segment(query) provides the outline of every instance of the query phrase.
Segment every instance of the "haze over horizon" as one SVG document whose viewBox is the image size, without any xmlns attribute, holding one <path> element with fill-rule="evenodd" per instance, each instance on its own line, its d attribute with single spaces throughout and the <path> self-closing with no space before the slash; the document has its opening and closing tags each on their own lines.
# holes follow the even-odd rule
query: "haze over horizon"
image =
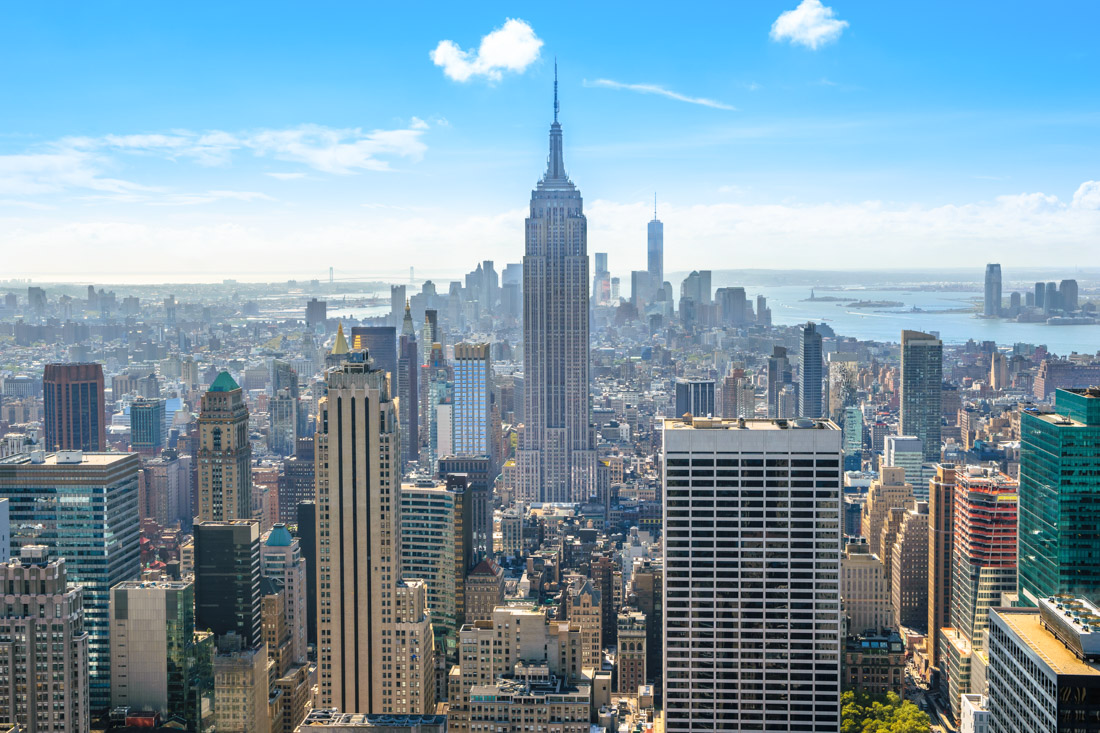
<svg viewBox="0 0 1100 733">
<path fill-rule="evenodd" d="M 655 5 L 630 13 L 586 7 L 582 24 L 568 7 L 531 7 L 514 19 L 503 5 L 444 10 L 411 25 L 393 9 L 352 6 L 313 15 L 287 4 L 247 4 L 178 16 L 158 7 L 69 8 L 61 18 L 32 6 L 10 8 L 0 35 L 0 63 L 21 73 L 0 77 L 0 93 L 12 101 L 0 126 L 0 236 L 8 277 L 48 280 L 71 274 L 89 281 L 209 281 L 297 271 L 303 257 L 317 265 L 306 277 L 325 280 L 329 268 L 396 281 L 407 269 L 460 274 L 472 257 L 512 263 L 522 258 L 525 199 L 544 167 L 555 55 L 559 65 L 566 170 L 587 195 L 590 250 L 608 253 L 612 271 L 623 277 L 643 265 L 645 224 L 653 215 L 653 192 L 666 227 L 668 270 L 816 268 L 845 269 L 869 262 L 884 268 L 979 267 L 992 260 L 1011 268 L 1075 266 L 1100 233 L 1100 108 L 1090 30 L 1100 18 L 1097 6 L 1055 7 L 1020 24 L 1023 3 L 989 9 L 931 4 L 915 17 L 892 5 L 804 1 L 703 8 L 668 16 Z M 246 20 L 257 32 L 235 33 Z"/>
</svg>

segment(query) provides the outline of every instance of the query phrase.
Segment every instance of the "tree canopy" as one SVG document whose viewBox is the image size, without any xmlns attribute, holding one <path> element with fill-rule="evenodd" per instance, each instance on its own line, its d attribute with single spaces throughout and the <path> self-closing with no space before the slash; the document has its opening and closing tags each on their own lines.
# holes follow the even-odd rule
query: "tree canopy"
<svg viewBox="0 0 1100 733">
<path fill-rule="evenodd" d="M 842 720 L 840 733 L 928 733 L 931 725 L 930 717 L 910 701 L 902 701 L 898 695 L 892 692 L 885 695 L 875 695 L 860 691 L 845 691 L 842 695 Z"/>
</svg>

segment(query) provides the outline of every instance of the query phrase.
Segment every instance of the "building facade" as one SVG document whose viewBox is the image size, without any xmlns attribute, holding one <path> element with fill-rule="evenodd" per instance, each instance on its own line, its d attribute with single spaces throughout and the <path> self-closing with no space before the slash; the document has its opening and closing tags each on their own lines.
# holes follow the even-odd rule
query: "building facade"
<svg viewBox="0 0 1100 733">
<path fill-rule="evenodd" d="M 251 445 L 248 432 L 249 420 L 248 409 L 244 402 L 241 389 L 227 372 L 221 372 L 203 395 L 198 422 L 199 441 L 198 460 L 198 497 L 197 518 L 202 522 L 252 519 Z"/>
<path fill-rule="evenodd" d="M 900 432 L 904 435 L 917 436 L 922 442 L 925 462 L 936 463 L 940 461 L 941 442 L 942 380 L 942 341 L 932 335 L 905 329 L 901 337 Z"/>
<path fill-rule="evenodd" d="M 48 450 L 65 450 L 102 451 L 107 449 L 105 418 L 104 380 L 102 366 L 97 363 L 56 363 L 45 365 L 43 382 L 45 445 Z"/>
</svg>

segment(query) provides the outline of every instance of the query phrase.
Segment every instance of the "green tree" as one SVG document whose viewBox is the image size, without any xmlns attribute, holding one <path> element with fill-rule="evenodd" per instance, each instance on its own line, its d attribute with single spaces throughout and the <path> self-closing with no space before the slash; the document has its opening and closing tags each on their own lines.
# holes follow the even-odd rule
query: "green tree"
<svg viewBox="0 0 1100 733">
<path fill-rule="evenodd" d="M 884 695 L 873 695 L 864 691 L 846 691 L 841 695 L 842 713 L 841 733 L 928 733 L 931 725 L 930 717 L 910 702 L 901 700 L 897 694 L 891 692 Z"/>
</svg>

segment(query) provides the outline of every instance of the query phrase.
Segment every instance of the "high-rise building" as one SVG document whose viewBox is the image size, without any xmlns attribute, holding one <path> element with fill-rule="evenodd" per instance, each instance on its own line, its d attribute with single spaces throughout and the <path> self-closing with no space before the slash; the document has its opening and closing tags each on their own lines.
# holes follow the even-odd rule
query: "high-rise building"
<svg viewBox="0 0 1100 733">
<path fill-rule="evenodd" d="M 368 353 L 374 367 L 390 375 L 391 380 L 397 369 L 397 328 L 390 326 L 353 326 L 351 332 L 352 342 L 350 348 L 354 350 L 364 350 Z M 424 351 L 430 348 L 431 341 L 423 341 Z M 391 381 L 391 391 L 394 385 Z"/>
<path fill-rule="evenodd" d="M 175 450 L 165 450 L 157 457 L 143 460 L 142 472 L 144 480 L 144 501 L 139 490 L 139 513 L 142 519 L 149 518 L 153 519 L 162 527 L 180 526 L 189 530 L 193 519 L 190 490 L 191 456 L 179 456 Z"/>
<path fill-rule="evenodd" d="M 249 520 L 234 520 L 223 522 L 202 522 L 194 526 L 194 548 L 195 624 L 198 629 L 212 632 L 219 647 L 223 648 L 222 637 L 232 634 L 239 639 L 241 648 L 252 649 L 262 644 L 260 578 L 260 544 L 259 523 Z"/>
<path fill-rule="evenodd" d="M 617 652 L 616 661 L 617 681 L 616 692 L 627 695 L 637 695 L 639 687 L 646 683 L 646 619 L 644 614 L 635 609 L 628 607 L 621 610 L 617 615 Z"/>
<path fill-rule="evenodd" d="M 807 420 L 785 425 L 774 420 L 697 420 L 664 422 L 664 525 L 665 529 L 664 646 L 664 695 L 667 732 L 705 730 L 836 731 L 840 724 L 840 640 L 842 624 L 839 591 L 840 564 L 841 432 L 832 422 Z M 782 517 L 769 515 L 770 507 L 787 506 Z"/>
<path fill-rule="evenodd" d="M 921 501 L 928 501 L 928 482 L 934 473 L 934 469 L 931 464 L 925 467 L 924 458 L 923 441 L 916 436 L 900 435 L 887 435 L 884 439 L 884 446 L 883 465 L 902 468 L 905 472 L 905 480 L 911 484 L 913 488 L 914 498 Z"/>
<path fill-rule="evenodd" d="M 24 545 L 19 559 L 0 563 L 0 586 L 7 596 L 0 603 L 0 667 L 5 681 L 0 686 L 0 726 L 7 730 L 41 733 L 66 733 L 90 730 L 89 679 L 89 636 L 84 626 L 83 588 L 79 585 L 68 586 L 65 558 L 49 561 L 48 548 L 38 545 Z"/>
<path fill-rule="evenodd" d="M 653 283 L 658 289 L 664 281 L 664 260 L 663 223 L 657 219 L 656 204 L 656 195 L 654 205 L 654 218 L 647 224 L 647 270 Z"/>
<path fill-rule="evenodd" d="M 936 474 L 929 484 L 929 546 L 928 569 L 928 653 L 930 666 L 934 672 L 940 668 L 939 630 L 950 623 L 951 587 L 953 572 L 955 501 L 954 497 L 956 470 L 954 464 L 939 464 L 936 468 Z"/>
<path fill-rule="evenodd" d="M 295 452 L 298 432 L 300 402 L 288 389 L 279 389 L 269 399 L 269 418 L 268 449 L 273 453 L 279 456 L 289 456 Z"/>
<path fill-rule="evenodd" d="M 291 535 L 285 524 L 280 523 L 275 525 L 262 541 L 260 547 L 260 571 L 262 577 L 276 579 L 281 586 L 284 598 L 283 609 L 284 622 L 290 636 L 289 661 L 292 666 L 307 662 L 307 606 L 311 601 L 307 594 L 307 578 L 306 561 L 302 553 L 300 540 Z"/>
<path fill-rule="evenodd" d="M 297 505 L 302 502 L 315 500 L 314 438 L 298 438 L 295 455 L 283 461 L 283 473 L 279 480 L 279 493 L 278 500 L 280 521 L 287 524 L 299 524 Z"/>
<path fill-rule="evenodd" d="M 123 581 L 138 579 L 140 571 L 138 492 L 140 457 L 136 454 L 63 452 L 20 454 L 0 460 L 0 497 L 9 498 L 13 549 L 29 544 L 46 546 L 51 557 L 64 558 L 68 581 L 83 586 L 84 627 L 89 635 L 89 681 L 92 712 L 105 710 L 110 704 L 109 588 Z"/>
<path fill-rule="evenodd" d="M 1068 313 L 1078 310 L 1078 285 L 1076 280 L 1072 279 L 1065 279 L 1060 282 L 1058 291 L 1062 309 Z"/>
<path fill-rule="evenodd" d="M 948 698 L 953 718 L 959 720 L 961 713 L 961 695 L 971 693 L 971 671 L 974 653 L 985 650 L 989 608 L 1000 605 L 1003 595 L 1016 591 L 1017 483 L 997 470 L 976 466 L 969 466 L 956 471 L 952 592 L 950 626 L 937 630 L 947 684 Z"/>
<path fill-rule="evenodd" d="M 148 455 L 158 455 L 166 446 L 166 402 L 162 399 L 139 398 L 130 405 L 131 446 L 134 451 Z"/>
<path fill-rule="evenodd" d="M 418 459 L 419 439 L 419 418 L 420 398 L 419 394 L 420 372 L 420 363 L 418 357 L 418 345 L 413 335 L 403 333 L 399 340 L 396 379 L 396 388 L 399 404 L 399 413 L 403 461 L 406 465 Z"/>
<path fill-rule="evenodd" d="M 687 414 L 699 417 L 713 416 L 717 414 L 715 407 L 715 381 L 710 379 L 677 379 L 675 383 L 675 408 L 674 417 L 679 418 Z"/>
<path fill-rule="evenodd" d="M 477 621 L 490 621 L 494 610 L 499 606 L 504 605 L 505 587 L 503 569 L 492 560 L 484 559 L 467 573 L 466 584 L 465 623 L 473 623 Z"/>
<path fill-rule="evenodd" d="M 490 424 L 490 386 L 491 374 L 490 349 L 488 343 L 457 343 L 454 348 L 453 426 L 452 437 L 452 446 L 454 455 L 491 455 L 489 430 Z"/>
<path fill-rule="evenodd" d="M 890 594 L 894 628 L 920 628 L 927 622 L 928 564 L 928 506 L 926 502 L 909 501 L 906 506 L 897 530 L 896 538 L 890 551 L 891 565 Z"/>
<path fill-rule="evenodd" d="M 252 648 L 218 648 L 213 664 L 215 697 L 214 705 L 215 729 L 219 733 L 270 733 L 269 703 L 270 681 L 266 646 L 262 645 Z"/>
<path fill-rule="evenodd" d="M 1019 485 L 1019 601 L 1033 605 L 1044 597 L 1066 594 L 1100 603 L 1100 506 L 1093 499 L 1100 489 L 1100 389 L 1094 388 L 1059 390 L 1055 393 L 1055 413 L 1045 413 L 1026 409 L 1021 418 L 1021 441 Z"/>
<path fill-rule="evenodd" d="M 887 579 L 888 570 L 866 542 L 854 542 L 846 545 L 844 555 L 841 560 L 841 594 L 844 611 L 848 620 L 847 627 L 851 635 L 866 633 L 874 636 L 891 625 L 891 604 Z"/>
<path fill-rule="evenodd" d="M 942 372 L 942 342 L 932 335 L 904 329 L 901 336 L 900 432 L 904 435 L 911 435 L 921 438 L 925 462 L 939 463 L 941 450 Z"/>
<path fill-rule="evenodd" d="M 242 390 L 228 373 L 222 371 L 202 397 L 198 425 L 199 438 L 198 465 L 198 520 L 203 521 L 228 521 L 252 518 L 251 477 L 251 445 L 248 432 L 249 416 L 242 394 Z"/>
<path fill-rule="evenodd" d="M 194 587 L 191 582 L 171 581 L 127 581 L 112 587 L 110 604 L 111 646 L 111 706 L 158 712 L 166 720 L 176 718 L 192 731 L 202 729 L 204 704 L 208 710 L 213 702 L 211 645 L 196 639 L 194 612 Z"/>
<path fill-rule="evenodd" d="M 783 387 L 792 383 L 792 374 L 785 347 L 775 346 L 772 353 L 767 362 L 767 415 L 772 418 L 780 416 L 779 405 L 779 395 Z"/>
<path fill-rule="evenodd" d="M 69 450 L 102 451 L 107 449 L 105 425 L 104 378 L 101 364 L 96 363 L 54 363 L 45 365 L 43 381 L 45 428 L 45 447 L 49 450 Z"/>
<path fill-rule="evenodd" d="M 1100 693 L 1100 632 L 1096 624 L 1100 609 L 1085 600 L 1065 598 L 1038 599 L 1038 608 L 995 608 L 990 611 L 988 689 L 990 733 L 1067 733 L 1096 730 L 1097 697 Z"/>
<path fill-rule="evenodd" d="M 317 519 L 316 504 L 314 500 L 298 503 L 297 510 L 297 536 L 300 542 L 301 550 L 306 566 L 307 630 L 307 639 L 309 644 L 317 646 L 317 616 L 318 604 L 317 581 Z"/>
<path fill-rule="evenodd" d="M 1002 281 L 1001 268 L 999 264 L 988 264 L 985 271 L 984 294 L 984 316 L 989 317 L 995 317 L 1001 315 L 1002 305 Z"/>
<path fill-rule="evenodd" d="M 418 637 L 397 636 L 399 622 L 414 625 L 403 632 L 422 628 L 414 603 L 425 598 L 422 584 L 416 592 L 401 579 L 400 542 L 400 438 L 397 416 L 385 372 L 370 366 L 368 353 L 357 349 L 340 367 L 327 373 L 327 394 L 320 403 L 319 431 L 316 435 L 318 563 L 318 654 L 321 704 L 349 712 L 402 714 L 428 712 L 418 706 L 421 697 L 406 684 L 431 654 L 430 640 L 423 649 Z M 423 607 L 420 612 L 430 636 L 430 621 Z M 409 651 L 415 641 L 418 652 Z"/>
<path fill-rule="evenodd" d="M 1044 282 L 1036 282 L 1034 286 L 1034 304 L 1036 308 L 1045 309 L 1045 294 L 1046 290 Z"/>
<path fill-rule="evenodd" d="M 523 349 L 524 363 L 524 427 L 517 456 L 518 495 L 528 500 L 553 501 L 583 501 L 594 492 L 596 481 L 595 436 L 591 426 L 589 386 L 589 319 L 587 229 L 581 194 L 564 170 L 562 129 L 559 120 L 555 80 L 554 120 L 550 130 L 550 150 L 547 169 L 531 196 L 530 213 L 525 225 Z"/>
<path fill-rule="evenodd" d="M 472 520 L 471 505 L 464 477 L 451 474 L 446 485 L 427 480 L 402 485 L 400 495 L 401 508 L 400 523 L 401 575 L 405 578 L 417 578 L 424 582 L 426 603 L 437 641 L 436 648 L 446 653 L 449 659 L 457 659 L 458 632 L 464 622 L 466 601 L 465 582 L 473 554 Z"/>
<path fill-rule="evenodd" d="M 312 298 L 306 303 L 305 317 L 307 328 L 313 328 L 324 325 L 327 319 L 327 301 L 320 301 L 316 298 Z"/>
<path fill-rule="evenodd" d="M 1049 314 L 1061 309 L 1061 300 L 1056 282 L 1047 282 L 1045 286 L 1044 305 L 1044 313 Z"/>
<path fill-rule="evenodd" d="M 870 544 L 872 552 L 878 553 L 883 562 L 892 564 L 892 558 L 888 557 L 882 546 L 883 531 L 887 523 L 890 512 L 894 510 L 903 510 L 907 502 L 914 500 L 912 485 L 906 482 L 904 470 L 900 468 L 881 466 L 880 476 L 872 482 L 868 490 L 867 498 L 862 507 L 860 527 L 861 534 Z"/>
<path fill-rule="evenodd" d="M 800 329 L 800 363 L 799 416 L 809 418 L 821 417 L 823 413 L 822 388 L 823 378 L 822 337 L 814 323 L 808 323 Z"/>
</svg>

